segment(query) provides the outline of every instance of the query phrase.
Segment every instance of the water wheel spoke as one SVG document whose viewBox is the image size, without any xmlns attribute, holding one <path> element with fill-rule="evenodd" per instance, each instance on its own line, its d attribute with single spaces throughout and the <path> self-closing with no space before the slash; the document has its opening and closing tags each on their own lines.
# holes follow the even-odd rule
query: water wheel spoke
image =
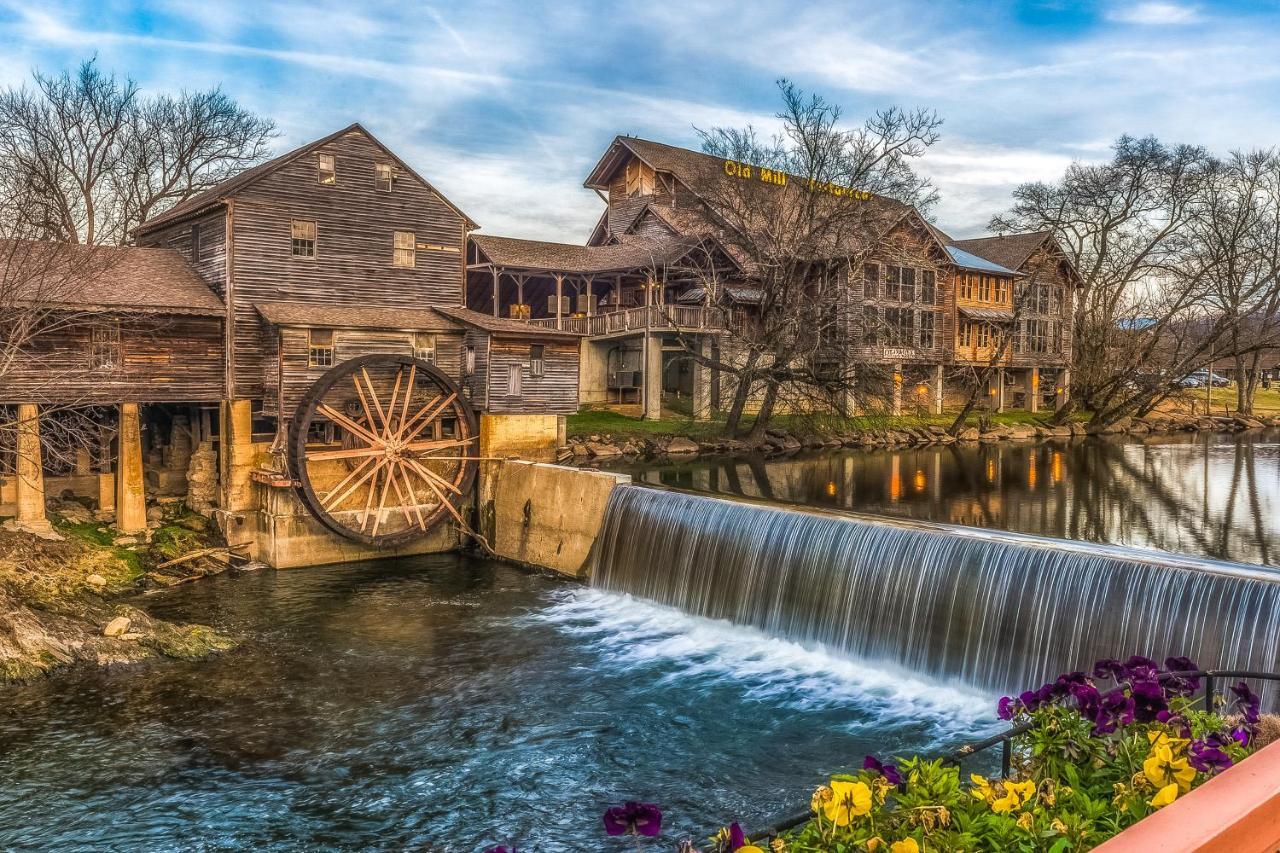
<svg viewBox="0 0 1280 853">
<path fill-rule="evenodd" d="M 366 429 L 355 421 L 325 403 L 318 403 L 317 410 L 355 435 L 363 439 L 373 446 L 385 446 L 385 440 Z"/>
<path fill-rule="evenodd" d="M 443 507 L 450 513 L 461 528 L 466 529 L 466 525 L 459 512 L 452 504 L 438 486 L 435 485 L 430 477 L 424 477 L 427 486 L 433 491 Z M 430 476 L 430 473 L 414 463 L 416 469 L 419 474 L 426 473 Z"/>
<path fill-rule="evenodd" d="M 385 453 L 385 448 L 367 446 L 366 447 L 348 448 L 337 450 L 308 452 L 307 457 L 308 462 L 314 462 L 372 457 Z"/>
<path fill-rule="evenodd" d="M 433 480 L 456 494 L 461 494 L 460 490 L 452 483 L 419 463 L 417 460 L 411 457 L 405 457 L 405 461 L 425 480 L 430 484 Z"/>
<path fill-rule="evenodd" d="M 382 423 L 382 432 L 386 433 L 388 426 L 388 419 L 382 407 L 375 388 L 366 368 L 361 367 L 360 372 L 368 388 L 370 398 L 372 401 L 380 422 Z"/>
<path fill-rule="evenodd" d="M 369 457 L 352 471 L 322 499 L 321 503 L 326 511 L 330 511 L 358 488 L 364 480 L 357 482 L 335 499 L 334 496 L 340 492 L 369 465 L 375 462 L 375 457 Z M 368 478 L 374 472 L 370 472 L 364 479 Z M 375 471 L 378 466 L 374 465 Z"/>
<path fill-rule="evenodd" d="M 373 504 L 374 499 L 378 486 L 378 475 L 387 462 L 385 458 L 376 465 L 368 486 L 368 493 L 364 508 L 361 515 L 360 528 L 362 531 L 366 528 Z"/>
<path fill-rule="evenodd" d="M 410 443 L 403 445 L 403 451 L 419 454 L 430 453 L 435 451 L 464 446 L 470 443 L 475 439 L 434 439 Z M 425 458 L 435 458 L 429 456 Z"/>
<path fill-rule="evenodd" d="M 403 380 L 403 368 L 397 370 L 395 382 L 390 400 L 387 407 L 386 423 L 383 433 L 384 437 L 389 440 L 392 438 L 392 425 L 395 411 L 397 407 L 401 385 Z"/>
<path fill-rule="evenodd" d="M 402 432 L 400 440 L 409 442 L 419 434 L 436 419 L 446 406 L 450 405 L 457 397 L 456 393 L 452 393 L 447 397 L 432 410 L 430 414 L 424 417 L 421 423 L 416 426 L 413 431 L 406 434 Z"/>
<path fill-rule="evenodd" d="M 410 476 L 406 470 L 403 474 L 404 484 L 409 496 L 410 502 L 418 521 L 418 525 L 424 533 L 428 529 L 416 494 L 413 489 Z"/>
<path fill-rule="evenodd" d="M 386 501 L 393 477 L 392 474 L 395 466 L 389 466 L 386 470 L 386 476 L 383 483 L 377 509 L 374 516 L 374 522 L 371 535 L 376 537 L 384 515 L 386 505 Z"/>
<path fill-rule="evenodd" d="M 417 365 L 415 361 L 410 367 L 409 377 L 406 391 L 399 420 L 399 428 L 395 436 L 397 440 L 403 429 L 408 410 L 415 386 Z"/>
<path fill-rule="evenodd" d="M 401 439 L 404 434 L 409 428 L 417 423 L 421 417 L 425 414 L 440 401 L 441 397 L 438 394 L 415 413 L 413 417 L 402 423 L 396 436 L 397 440 Z"/>
<path fill-rule="evenodd" d="M 352 374 L 352 381 L 362 408 L 367 426 L 367 430 L 372 434 L 376 429 L 376 422 L 372 411 L 370 407 L 362 385 L 358 376 Z"/>
<path fill-rule="evenodd" d="M 402 479 L 404 476 L 403 465 L 390 465 L 388 478 L 392 482 L 403 514 L 406 522 L 409 527 L 414 526 L 414 519 L 410 512 L 410 508 L 404 492 L 401 488 L 399 481 L 396 477 L 398 473 Z"/>
</svg>

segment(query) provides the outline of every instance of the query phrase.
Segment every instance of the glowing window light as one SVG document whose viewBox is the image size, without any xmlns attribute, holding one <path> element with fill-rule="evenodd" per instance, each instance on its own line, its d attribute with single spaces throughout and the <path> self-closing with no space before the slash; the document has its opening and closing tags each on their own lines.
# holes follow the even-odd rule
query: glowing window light
<svg viewBox="0 0 1280 853">
<path fill-rule="evenodd" d="M 924 470 L 918 469 L 915 472 L 913 479 L 913 487 L 916 492 L 922 492 L 925 490 L 927 482 Z"/>
</svg>

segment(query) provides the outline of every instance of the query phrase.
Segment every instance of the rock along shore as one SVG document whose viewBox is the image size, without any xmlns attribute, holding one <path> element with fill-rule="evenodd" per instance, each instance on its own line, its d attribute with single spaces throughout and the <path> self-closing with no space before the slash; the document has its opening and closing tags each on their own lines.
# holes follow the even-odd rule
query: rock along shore
<svg viewBox="0 0 1280 853">
<path fill-rule="evenodd" d="M 934 445 L 1022 440 L 1069 439 L 1093 434 L 1138 436 L 1197 431 L 1234 432 L 1280 426 L 1280 416 L 1200 416 L 1169 414 L 1152 414 L 1140 419 L 1125 418 L 1101 429 L 1076 422 L 1059 426 L 1021 424 L 969 427 L 953 437 L 940 425 L 909 426 L 818 434 L 798 434 L 784 430 L 767 430 L 763 440 L 754 444 L 730 438 L 696 440 L 683 436 L 623 437 L 601 434 L 572 438 L 559 450 L 558 461 L 569 464 L 594 464 L 664 458 L 688 459 L 701 455 L 733 456 L 750 454 L 781 455 L 806 450 L 845 448 L 888 449 Z"/>
</svg>

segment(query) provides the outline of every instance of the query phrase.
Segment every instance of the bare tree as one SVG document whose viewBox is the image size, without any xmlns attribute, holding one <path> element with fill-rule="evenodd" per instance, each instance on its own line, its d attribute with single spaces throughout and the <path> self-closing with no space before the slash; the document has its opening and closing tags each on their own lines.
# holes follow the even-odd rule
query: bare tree
<svg viewBox="0 0 1280 853">
<path fill-rule="evenodd" d="M 34 74 L 34 85 L 0 91 L 0 230 L 0 236 L 27 236 L 63 242 L 95 244 L 126 244 L 131 229 L 148 217 L 219 182 L 233 172 L 263 159 L 275 134 L 274 123 L 245 111 L 220 90 L 144 97 L 134 81 L 103 73 L 92 59 L 82 64 L 76 73 Z"/>
<path fill-rule="evenodd" d="M 1077 290 L 1073 326 L 1072 401 L 1058 413 L 1064 419 L 1074 407 L 1091 410 L 1094 422 L 1105 423 L 1144 412 L 1173 392 L 1186 374 L 1204 365 L 1227 327 L 1206 308 L 1208 270 L 1191 257 L 1191 226 L 1214 162 L 1204 149 L 1191 146 L 1168 146 L 1151 137 L 1137 139 L 1126 136 L 1117 141 L 1111 161 L 1099 165 L 1074 163 L 1059 182 L 1025 184 L 1015 190 L 1013 210 L 992 220 L 991 229 L 999 233 L 1050 229 L 1081 275 L 1083 285 Z"/>
<path fill-rule="evenodd" d="M 932 111 L 881 110 L 856 127 L 845 127 L 840 108 L 782 79 L 781 132 L 765 140 L 753 128 L 701 130 L 703 152 L 725 162 L 725 174 L 700 188 L 702 230 L 709 242 L 735 262 L 740 280 L 727 280 L 724 265 L 713 262 L 713 252 L 695 253 L 679 273 L 701 283 L 707 305 L 716 304 L 729 286 L 737 285 L 750 293 L 749 304 L 721 340 L 719 359 L 706 356 L 691 336 L 680 335 L 682 346 L 692 357 L 733 379 L 734 390 L 726 427 L 737 433 L 748 402 L 756 395 L 760 404 L 750 435 L 758 439 L 770 421 L 781 394 L 802 387 L 833 398 L 856 382 L 849 350 L 851 335 L 861 331 L 862 318 L 852 316 L 848 285 L 849 269 L 877 247 L 880 236 L 909 213 L 909 205 L 927 209 L 937 198 L 931 183 L 913 170 L 913 162 L 939 138 L 940 119 Z"/>
</svg>

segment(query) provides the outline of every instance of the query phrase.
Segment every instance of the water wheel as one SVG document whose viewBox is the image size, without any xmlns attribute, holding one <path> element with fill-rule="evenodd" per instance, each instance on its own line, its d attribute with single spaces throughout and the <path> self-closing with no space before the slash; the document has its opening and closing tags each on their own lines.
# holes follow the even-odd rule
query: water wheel
<svg viewBox="0 0 1280 853">
<path fill-rule="evenodd" d="M 349 360 L 330 369 L 309 390 L 295 410 L 288 446 L 289 463 L 302 501 L 322 524 L 343 537 L 374 546 L 396 546 L 422 536 L 449 517 L 464 527 L 460 509 L 470 490 L 477 469 L 478 437 L 473 413 L 450 378 L 429 363 L 403 355 L 368 355 Z"/>
</svg>

